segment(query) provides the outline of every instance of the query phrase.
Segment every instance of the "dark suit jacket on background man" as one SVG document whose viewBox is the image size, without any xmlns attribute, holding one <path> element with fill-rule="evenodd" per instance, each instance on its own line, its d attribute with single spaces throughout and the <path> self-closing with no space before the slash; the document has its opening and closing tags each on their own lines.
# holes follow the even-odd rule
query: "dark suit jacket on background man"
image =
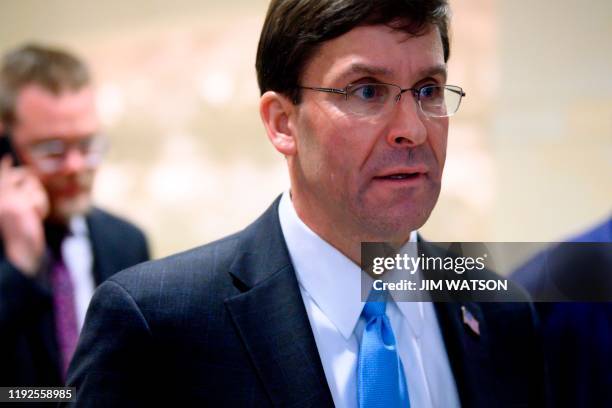
<svg viewBox="0 0 612 408">
<path fill-rule="evenodd" d="M 58 347 L 56 342 L 53 313 L 52 294 L 47 282 L 29 279 L 6 260 L 4 254 L 0 255 L 0 386 L 57 386 L 62 385 Z M 99 209 L 93 209 L 86 218 L 93 255 L 93 274 L 96 286 L 118 271 L 149 259 L 149 254 L 144 234 L 137 228 L 128 222 Z"/>
<path fill-rule="evenodd" d="M 607 407 L 612 406 L 612 302 L 580 302 L 569 301 L 565 302 L 539 302 L 535 304 L 540 317 L 544 352 L 550 371 L 550 400 L 553 406 Z M 581 291 L 584 299 L 588 293 L 598 294 L 600 299 L 610 299 L 612 284 L 612 217 L 560 246 L 554 246 L 536 255 L 514 273 L 514 277 L 536 298 L 551 289 L 553 283 L 562 281 L 567 289 Z"/>
</svg>

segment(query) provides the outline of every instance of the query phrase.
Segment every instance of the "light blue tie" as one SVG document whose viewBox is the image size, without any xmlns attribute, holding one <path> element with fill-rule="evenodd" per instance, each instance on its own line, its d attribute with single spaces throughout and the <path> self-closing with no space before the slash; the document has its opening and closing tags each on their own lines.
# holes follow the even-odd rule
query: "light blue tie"
<svg viewBox="0 0 612 408">
<path fill-rule="evenodd" d="M 362 314 L 366 323 L 363 334 L 360 349 L 358 367 L 358 396 L 360 408 L 377 408 L 410 407 L 407 385 L 402 364 L 397 351 L 395 339 L 389 320 L 385 313 L 386 302 L 378 302 L 368 301 L 363 308 Z"/>
</svg>

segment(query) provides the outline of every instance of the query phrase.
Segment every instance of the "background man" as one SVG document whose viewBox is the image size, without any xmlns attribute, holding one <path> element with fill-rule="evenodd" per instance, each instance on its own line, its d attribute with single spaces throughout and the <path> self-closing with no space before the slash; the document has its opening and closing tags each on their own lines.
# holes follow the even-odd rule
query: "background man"
<svg viewBox="0 0 612 408">
<path fill-rule="evenodd" d="M 91 191 L 95 172 L 104 154 L 107 142 L 100 132 L 94 101 L 94 94 L 88 69 L 78 58 L 60 50 L 32 45 L 28 45 L 5 54 L 0 70 L 0 125 L 3 132 L 0 171 L 0 293 L 0 386 L 49 386 L 62 384 L 78 338 L 88 304 L 96 286 L 117 271 L 149 259 L 147 244 L 143 232 L 127 222 L 92 206 Z"/>
<path fill-rule="evenodd" d="M 77 387 L 78 405 L 134 405 L 166 400 L 175 404 L 217 406 L 445 406 L 542 406 L 543 362 L 536 345 L 536 329 L 530 304 L 446 304 L 361 301 L 359 258 L 361 241 L 384 241 L 400 245 L 417 239 L 416 231 L 427 220 L 438 198 L 446 151 L 448 119 L 458 108 L 464 91 L 446 83 L 446 64 L 449 54 L 447 2 L 443 1 L 277 0 L 271 2 L 260 39 L 256 65 L 261 93 L 260 113 L 271 143 L 287 160 L 292 188 L 245 230 L 216 242 L 160 261 L 145 264 L 110 279 L 95 294 L 68 382 Z"/>
</svg>

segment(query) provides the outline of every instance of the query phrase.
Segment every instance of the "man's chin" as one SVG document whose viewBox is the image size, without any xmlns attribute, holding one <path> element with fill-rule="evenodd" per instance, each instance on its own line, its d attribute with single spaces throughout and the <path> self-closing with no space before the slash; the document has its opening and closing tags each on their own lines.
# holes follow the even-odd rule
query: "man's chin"
<svg viewBox="0 0 612 408">
<path fill-rule="evenodd" d="M 419 229 L 426 223 L 432 212 L 436 204 L 439 193 L 439 189 L 434 190 L 430 189 L 418 194 L 411 192 L 406 197 L 399 195 L 391 195 L 373 198 L 369 196 L 367 201 L 363 202 L 357 213 L 364 224 L 366 224 L 371 231 L 375 231 L 382 237 L 388 237 L 387 241 L 391 241 L 400 237 L 408 236 L 410 232 Z"/>
<path fill-rule="evenodd" d="M 92 204 L 91 197 L 87 194 L 83 194 L 76 197 L 65 199 L 59 199 L 54 202 L 50 217 L 52 219 L 64 223 L 68 222 L 72 217 L 85 215 L 90 211 Z"/>
<path fill-rule="evenodd" d="M 409 208 L 396 207 L 386 208 L 368 212 L 366 216 L 361 217 L 364 230 L 369 231 L 375 237 L 377 241 L 386 242 L 403 242 L 409 238 L 411 232 L 419 229 L 426 223 L 432 211 L 432 206 L 426 206 L 406 206 Z"/>
</svg>

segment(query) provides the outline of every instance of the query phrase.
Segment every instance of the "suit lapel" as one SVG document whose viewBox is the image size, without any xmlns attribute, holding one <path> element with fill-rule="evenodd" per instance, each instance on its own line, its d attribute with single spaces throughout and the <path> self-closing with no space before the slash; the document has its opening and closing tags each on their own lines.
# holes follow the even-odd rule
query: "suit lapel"
<svg viewBox="0 0 612 408">
<path fill-rule="evenodd" d="M 479 407 L 494 406 L 495 394 L 494 378 L 490 369 L 489 343 L 486 325 L 480 307 L 475 303 L 467 303 L 437 302 L 435 306 L 436 313 L 457 387 L 462 406 Z M 463 321 L 461 307 L 466 307 L 478 321 L 480 326 L 480 335 L 475 335 Z"/>
<path fill-rule="evenodd" d="M 332 400 L 293 267 L 288 254 L 278 219 L 278 198 L 265 214 L 242 233 L 241 252 L 233 262 L 230 272 L 237 287 L 242 293 L 226 300 L 225 304 L 255 368 L 273 405 L 278 406 L 333 406 Z"/>
<path fill-rule="evenodd" d="M 94 208 L 86 217 L 86 221 L 88 230 L 89 238 L 91 244 L 93 259 L 93 274 L 96 287 L 118 270 L 113 266 L 112 261 L 116 256 L 108 245 L 105 245 L 104 235 L 105 227 L 103 223 L 99 222 L 99 218 L 97 213 L 97 209 Z"/>
<path fill-rule="evenodd" d="M 445 298 L 445 301 L 439 301 L 434 303 L 436 314 L 459 395 L 462 406 L 479 407 L 495 406 L 495 380 L 491 370 L 489 333 L 481 304 L 474 302 L 464 302 L 454 301 L 450 298 Z M 419 236 L 419 247 L 426 256 L 448 256 L 443 250 L 430 243 L 422 241 Z M 478 333 L 465 322 L 466 313 L 478 322 Z M 462 312 L 462 306 L 466 311 Z"/>
</svg>

